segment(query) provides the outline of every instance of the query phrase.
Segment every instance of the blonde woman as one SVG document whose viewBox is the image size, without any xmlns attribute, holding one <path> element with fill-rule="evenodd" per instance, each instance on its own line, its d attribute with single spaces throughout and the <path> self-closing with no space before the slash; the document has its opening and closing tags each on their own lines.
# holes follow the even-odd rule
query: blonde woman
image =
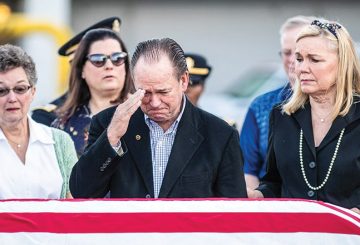
<svg viewBox="0 0 360 245">
<path fill-rule="evenodd" d="M 302 198 L 325 201 L 337 205 L 359 212 L 360 204 L 360 105 L 359 101 L 360 85 L 360 68 L 359 61 L 354 48 L 353 42 L 345 27 L 337 23 L 324 20 L 315 20 L 301 31 L 296 42 L 296 53 L 295 70 L 297 78 L 293 95 L 286 104 L 272 110 L 270 122 L 269 147 L 267 160 L 268 166 L 267 172 L 260 185 L 255 191 L 249 191 L 249 197 L 271 197 Z"/>
</svg>

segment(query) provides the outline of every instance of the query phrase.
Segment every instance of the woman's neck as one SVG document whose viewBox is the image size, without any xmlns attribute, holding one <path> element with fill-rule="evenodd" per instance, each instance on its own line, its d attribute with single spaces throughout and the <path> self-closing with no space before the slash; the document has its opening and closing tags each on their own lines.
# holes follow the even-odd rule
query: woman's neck
<svg viewBox="0 0 360 245">
<path fill-rule="evenodd" d="M 11 141 L 16 142 L 19 144 L 21 144 L 17 142 L 27 142 L 29 138 L 29 131 L 28 124 L 28 120 L 26 117 L 26 120 L 22 120 L 22 121 L 16 124 L 6 125 L 1 125 L 1 128 L 3 132 L 7 139 L 8 139 Z"/>
<path fill-rule="evenodd" d="M 329 90 L 320 92 L 315 94 L 312 94 L 309 96 L 310 100 L 310 104 L 313 108 L 314 107 L 322 109 L 330 109 L 334 106 L 335 102 L 336 91 L 335 91 L 334 87 L 331 87 Z"/>
<path fill-rule="evenodd" d="M 92 96 L 90 100 L 89 101 L 89 107 L 92 115 L 94 115 L 103 110 L 109 107 L 113 106 L 113 104 L 111 102 L 111 101 L 116 100 L 117 97 L 114 98 L 108 97 Z"/>
<path fill-rule="evenodd" d="M 330 122 L 332 121 L 331 116 L 335 103 L 335 90 L 329 90 L 329 91 L 321 93 L 319 93 L 315 95 L 309 95 L 313 121 L 315 118 L 316 122 L 317 120 L 322 123 L 326 122 Z"/>
<path fill-rule="evenodd" d="M 26 118 L 20 122 L 16 124 L 8 125 L 1 125 L 1 128 L 9 144 L 15 152 L 16 154 L 19 158 L 22 163 L 25 164 L 26 158 L 26 154 L 29 143 L 30 134 L 29 131 L 28 121 L 27 116 Z"/>
</svg>

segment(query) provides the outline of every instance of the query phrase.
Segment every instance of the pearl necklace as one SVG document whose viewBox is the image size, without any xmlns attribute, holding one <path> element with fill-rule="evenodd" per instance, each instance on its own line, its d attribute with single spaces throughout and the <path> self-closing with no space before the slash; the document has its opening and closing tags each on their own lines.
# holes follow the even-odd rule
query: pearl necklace
<svg viewBox="0 0 360 245">
<path fill-rule="evenodd" d="M 311 186 L 306 176 L 304 168 L 303 159 L 302 147 L 303 145 L 303 130 L 301 129 L 300 133 L 299 148 L 299 152 L 300 164 L 302 175 L 308 187 L 313 190 L 318 190 L 322 188 L 326 183 L 329 177 L 334 163 L 336 158 L 341 141 L 345 130 L 345 128 L 343 128 L 338 139 L 334 153 L 332 158 L 326 175 L 324 180 L 323 181 L 319 186 L 315 187 Z"/>
</svg>

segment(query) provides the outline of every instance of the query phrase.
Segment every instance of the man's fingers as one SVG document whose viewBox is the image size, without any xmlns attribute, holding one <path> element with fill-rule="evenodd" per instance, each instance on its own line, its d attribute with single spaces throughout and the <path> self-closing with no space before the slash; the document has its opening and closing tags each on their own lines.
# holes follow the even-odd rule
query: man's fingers
<svg viewBox="0 0 360 245">
<path fill-rule="evenodd" d="M 141 104 L 141 100 L 137 101 L 139 102 L 133 104 L 129 109 L 128 107 L 127 113 L 130 113 L 128 114 L 133 115 L 138 108 L 139 108 Z"/>
<path fill-rule="evenodd" d="M 141 101 L 144 96 L 145 91 L 140 89 L 135 92 L 137 93 L 134 93 L 132 99 L 126 108 L 131 111 L 133 111 L 134 106 L 136 107 L 135 111 L 141 104 Z"/>
<path fill-rule="evenodd" d="M 119 114 L 120 114 L 128 113 L 130 109 L 131 112 L 133 110 L 129 108 L 133 108 L 133 106 L 136 106 L 137 109 L 141 103 L 141 101 L 144 96 L 144 90 L 140 90 L 140 89 L 135 92 L 135 93 L 130 95 L 126 101 L 125 101 L 117 107 L 117 110 Z"/>
<path fill-rule="evenodd" d="M 126 131 L 131 117 L 141 104 L 141 101 L 144 96 L 144 90 L 138 90 L 133 94 L 129 95 L 127 100 L 123 103 L 118 105 L 109 126 L 107 131 L 108 135 L 109 142 L 113 145 L 117 143 L 121 137 L 125 134 Z"/>
</svg>

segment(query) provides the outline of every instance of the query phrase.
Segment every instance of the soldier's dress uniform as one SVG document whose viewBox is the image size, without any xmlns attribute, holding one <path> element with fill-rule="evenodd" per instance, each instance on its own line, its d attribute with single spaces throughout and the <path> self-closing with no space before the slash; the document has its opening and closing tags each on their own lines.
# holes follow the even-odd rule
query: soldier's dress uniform
<svg viewBox="0 0 360 245">
<path fill-rule="evenodd" d="M 191 87 L 200 86 L 204 87 L 207 79 L 210 74 L 212 70 L 212 68 L 207 62 L 206 58 L 199 54 L 193 53 L 185 53 L 186 61 L 189 72 L 190 78 L 189 89 L 191 89 Z M 237 129 L 237 126 L 235 120 L 229 119 L 231 120 L 226 120 L 224 119 L 229 125 Z"/>
<path fill-rule="evenodd" d="M 39 123 L 45 124 L 46 126 L 50 126 L 51 124 L 57 117 L 56 112 L 55 114 L 56 109 L 60 107 L 64 102 L 66 98 L 66 93 L 61 96 L 55 100 L 46 105 L 36 108 L 34 108 L 31 115 L 32 119 Z"/>
</svg>

